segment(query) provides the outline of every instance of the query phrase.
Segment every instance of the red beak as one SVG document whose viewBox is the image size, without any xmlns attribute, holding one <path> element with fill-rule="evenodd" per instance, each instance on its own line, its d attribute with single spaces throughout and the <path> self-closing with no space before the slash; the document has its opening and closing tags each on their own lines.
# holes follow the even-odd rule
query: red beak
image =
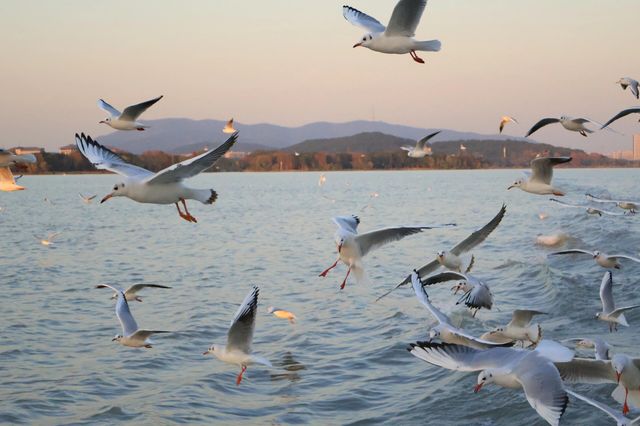
<svg viewBox="0 0 640 426">
<path fill-rule="evenodd" d="M 483 383 L 479 383 L 481 384 L 476 384 L 474 387 L 474 393 L 478 393 L 481 389 L 483 387 Z"/>
<path fill-rule="evenodd" d="M 342 248 L 342 244 L 339 244 L 338 247 L 338 253 L 340 253 Z"/>
<path fill-rule="evenodd" d="M 355 48 L 363 45 L 361 44 L 363 43 L 355 43 L 357 44 L 353 45 L 353 48 Z"/>
<path fill-rule="evenodd" d="M 622 373 L 620 373 L 616 372 L 617 382 L 618 384 L 620 381 L 620 380 Z"/>
</svg>

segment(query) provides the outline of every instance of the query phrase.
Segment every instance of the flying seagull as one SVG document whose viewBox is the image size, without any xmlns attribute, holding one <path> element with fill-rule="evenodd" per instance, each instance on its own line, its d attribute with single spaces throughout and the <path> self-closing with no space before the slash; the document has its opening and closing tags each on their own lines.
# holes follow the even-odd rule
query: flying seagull
<svg viewBox="0 0 640 426">
<path fill-rule="evenodd" d="M 101 204 L 113 197 L 124 196 L 140 203 L 163 204 L 175 204 L 180 217 L 190 222 L 198 222 L 187 210 L 186 200 L 191 199 L 199 201 L 204 204 L 211 204 L 216 201 L 218 194 L 212 189 L 193 189 L 183 185 L 183 180 L 195 176 L 208 169 L 233 146 L 237 139 L 237 133 L 234 133 L 228 140 L 214 150 L 208 151 L 195 157 L 170 166 L 156 173 L 128 163 L 117 154 L 95 141 L 89 136 L 75 134 L 76 144 L 81 153 L 98 169 L 105 169 L 124 176 L 125 181 L 114 186 L 113 191 L 102 199 Z M 178 202 L 182 202 L 185 212 L 181 211 Z"/>
<path fill-rule="evenodd" d="M 136 121 L 143 112 L 160 100 L 164 96 L 160 96 L 151 100 L 127 107 L 122 113 L 106 102 L 102 99 L 98 99 L 98 106 L 111 116 L 99 122 L 99 124 L 106 124 L 116 130 L 134 130 L 143 131 L 150 126 L 148 126 Z"/>
<path fill-rule="evenodd" d="M 499 132 L 502 133 L 504 128 L 507 123 L 512 122 L 519 124 L 517 120 L 513 117 L 507 116 L 502 116 L 499 127 Z"/>
<path fill-rule="evenodd" d="M 427 4 L 427 0 L 400 0 L 396 5 L 388 24 L 386 27 L 374 18 L 349 6 L 343 6 L 343 16 L 349 22 L 368 31 L 353 47 L 361 46 L 378 52 L 390 54 L 410 54 L 413 60 L 423 64 L 424 60 L 417 55 L 416 51 L 431 51 L 436 52 L 440 50 L 441 44 L 440 40 L 418 41 L 413 39 L 421 17 Z"/>
<path fill-rule="evenodd" d="M 407 151 L 408 157 L 415 158 L 422 158 L 426 156 L 430 156 L 432 153 L 431 147 L 427 143 L 429 140 L 439 134 L 442 131 L 437 131 L 417 141 L 415 147 L 409 146 L 404 146 L 400 149 Z"/>
<path fill-rule="evenodd" d="M 97 195 L 94 195 L 86 196 L 81 193 L 78 193 L 79 196 L 85 204 L 91 204 L 92 200 L 96 198 Z"/>
<path fill-rule="evenodd" d="M 640 95 L 639 90 L 639 83 L 637 80 L 627 77 L 622 77 L 615 83 L 620 85 L 624 91 L 625 90 L 626 90 L 628 86 L 633 96 L 635 96 L 637 100 L 638 99 Z"/>
<path fill-rule="evenodd" d="M 532 160 L 530 164 L 532 172 L 531 174 L 525 173 L 524 177 L 518 179 L 510 186 L 506 189 L 518 188 L 526 192 L 541 195 L 545 195 L 552 194 L 558 196 L 563 196 L 566 194 L 561 190 L 552 186 L 551 182 L 553 175 L 553 166 L 569 162 L 573 159 L 570 157 L 540 157 Z"/>
<path fill-rule="evenodd" d="M 13 175 L 10 169 L 10 166 L 38 162 L 35 156 L 31 154 L 18 155 L 6 150 L 0 149 L 0 191 L 11 192 L 13 191 L 24 190 L 25 188 L 16 184 L 16 179 Z"/>
<path fill-rule="evenodd" d="M 153 284 L 135 284 L 124 290 L 124 294 L 128 302 L 129 301 L 135 301 L 142 302 L 142 299 L 136 294 L 140 291 L 145 288 L 157 288 L 170 289 L 171 287 L 163 285 Z M 98 288 L 110 287 L 104 284 L 100 284 L 95 287 Z M 111 299 L 116 299 L 118 295 L 118 291 L 112 295 Z"/>
<path fill-rule="evenodd" d="M 524 137 L 528 137 L 541 128 L 550 124 L 559 123 L 567 130 L 580 133 L 581 135 L 586 137 L 588 133 L 592 133 L 595 132 L 584 125 L 587 123 L 591 123 L 600 126 L 600 124 L 592 120 L 585 118 L 575 118 L 564 116 L 558 118 L 543 118 L 530 129 Z"/>
<path fill-rule="evenodd" d="M 640 203 L 639 201 L 617 200 L 605 199 L 597 197 L 587 193 L 585 195 L 588 200 L 599 203 L 613 203 L 618 207 L 622 209 L 627 210 L 631 213 L 635 213 L 639 209 Z"/>
<path fill-rule="evenodd" d="M 602 304 L 602 311 L 596 314 L 596 318 L 602 321 L 609 323 L 609 332 L 616 331 L 618 324 L 628 327 L 629 325 L 624 315 L 624 312 L 640 307 L 640 305 L 636 305 L 628 306 L 616 309 L 613 297 L 613 284 L 611 271 L 606 271 L 601 283 L 600 292 L 600 297 Z"/>
<path fill-rule="evenodd" d="M 619 216 L 625 216 L 625 213 L 619 212 L 613 212 L 605 210 L 599 209 L 586 205 L 581 205 L 568 203 L 554 198 L 550 198 L 550 201 L 556 203 L 565 207 L 573 208 L 577 208 L 585 210 L 587 214 L 593 215 L 597 215 L 601 217 L 602 215 Z"/>
<path fill-rule="evenodd" d="M 558 255 L 573 254 L 586 254 L 593 257 L 596 263 L 602 267 L 608 269 L 622 269 L 622 267 L 618 261 L 618 259 L 625 259 L 640 263 L 640 259 L 633 257 L 625 255 L 608 255 L 599 251 L 589 251 L 581 249 L 571 249 L 567 250 L 559 251 L 548 254 L 548 256 Z"/>
<path fill-rule="evenodd" d="M 232 134 L 236 132 L 236 130 L 233 126 L 234 119 L 232 118 L 229 120 L 228 120 L 224 128 L 223 129 L 223 133 L 230 134 Z"/>
</svg>

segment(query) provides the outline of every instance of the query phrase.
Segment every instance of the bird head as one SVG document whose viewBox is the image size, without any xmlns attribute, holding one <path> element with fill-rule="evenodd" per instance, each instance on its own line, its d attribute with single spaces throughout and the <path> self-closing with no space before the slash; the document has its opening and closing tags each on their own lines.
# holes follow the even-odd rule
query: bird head
<svg viewBox="0 0 640 426">
<path fill-rule="evenodd" d="M 340 238 L 337 245 L 338 253 L 340 253 L 344 244 L 344 238 Z"/>
<path fill-rule="evenodd" d="M 601 315 L 601 313 L 599 312 L 595 314 L 595 319 L 600 319 Z"/>
<path fill-rule="evenodd" d="M 117 335 L 111 340 L 114 341 L 120 342 L 120 340 L 124 337 L 121 335 Z"/>
<path fill-rule="evenodd" d="M 490 369 L 489 369 L 482 371 L 478 376 L 477 383 L 474 387 L 474 391 L 475 393 L 479 392 L 484 385 L 489 384 L 494 382 L 493 371 Z"/>
<path fill-rule="evenodd" d="M 454 291 L 454 295 L 458 293 L 460 291 L 464 291 L 465 283 L 466 282 L 463 281 L 459 282 L 455 285 L 451 287 L 451 290 Z"/>
<path fill-rule="evenodd" d="M 358 43 L 354 44 L 353 48 L 360 47 L 360 46 L 365 47 L 369 47 L 374 37 L 372 34 L 365 34 L 359 41 Z"/>
<path fill-rule="evenodd" d="M 431 330 L 430 328 L 429 335 L 431 340 L 435 339 L 440 337 L 440 332 L 438 329 L 434 328 L 432 328 Z"/>
<path fill-rule="evenodd" d="M 601 256 L 601 252 L 599 251 L 594 251 L 593 254 L 593 258 L 596 259 Z"/>
<path fill-rule="evenodd" d="M 107 118 L 105 119 L 100 121 L 99 124 L 105 124 L 110 125 L 111 121 L 111 118 Z"/>
<path fill-rule="evenodd" d="M 115 185 L 114 184 L 113 191 L 105 196 L 101 201 L 101 203 L 103 203 L 109 199 L 113 197 L 120 196 L 125 196 L 125 185 L 124 183 L 120 183 Z"/>
<path fill-rule="evenodd" d="M 521 187 L 524 182 L 524 179 L 522 178 L 520 178 L 515 181 L 514 181 L 512 185 L 508 187 L 508 191 L 509 190 L 513 188 Z"/>
<path fill-rule="evenodd" d="M 617 381 L 619 383 L 625 368 L 625 358 L 619 354 L 615 355 L 614 356 L 612 360 L 611 363 L 616 375 Z"/>
<path fill-rule="evenodd" d="M 207 351 L 203 352 L 203 355 L 213 354 L 215 350 L 216 346 L 214 343 L 213 345 L 211 345 Z"/>
</svg>

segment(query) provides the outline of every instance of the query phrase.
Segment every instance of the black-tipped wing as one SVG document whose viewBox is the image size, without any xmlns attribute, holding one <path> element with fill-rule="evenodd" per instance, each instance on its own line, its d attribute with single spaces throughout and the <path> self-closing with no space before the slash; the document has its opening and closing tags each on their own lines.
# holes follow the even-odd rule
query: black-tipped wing
<svg viewBox="0 0 640 426">
<path fill-rule="evenodd" d="M 250 353 L 254 330 L 258 303 L 259 288 L 255 285 L 243 301 L 235 315 L 231 323 L 228 333 L 227 350 L 235 349 L 246 353 Z"/>
<path fill-rule="evenodd" d="M 164 96 L 159 96 L 159 97 L 134 105 L 125 108 L 120 118 L 124 120 L 134 121 L 145 111 L 150 107 L 160 100 Z"/>
<path fill-rule="evenodd" d="M 349 216 L 338 216 L 332 218 L 333 222 L 339 227 L 343 229 L 347 230 L 353 233 L 357 233 L 357 228 L 360 223 L 359 217 L 355 215 Z"/>
<path fill-rule="evenodd" d="M 498 226 L 506 213 L 506 205 L 503 204 L 497 215 L 489 222 L 484 226 L 470 235 L 451 249 L 451 253 L 458 255 L 469 251 L 484 241 Z"/>
<path fill-rule="evenodd" d="M 640 113 L 640 107 L 634 107 L 636 108 L 632 108 L 624 110 L 620 112 L 606 122 L 601 128 L 602 129 L 606 128 L 607 127 L 611 124 L 619 119 L 631 114 L 636 113 Z"/>
<path fill-rule="evenodd" d="M 425 144 L 431 139 L 438 135 L 442 131 L 438 131 L 424 137 L 418 141 L 416 147 L 421 150 L 424 150 Z"/>
<path fill-rule="evenodd" d="M 543 119 L 542 119 L 538 122 L 529 130 L 525 136 L 526 137 L 530 136 L 532 134 L 541 128 L 547 125 L 560 122 L 560 120 L 556 118 L 545 118 Z"/>
<path fill-rule="evenodd" d="M 460 345 L 443 343 L 417 342 L 408 348 L 411 354 L 424 361 L 446 369 L 460 371 L 479 371 L 487 368 L 506 367 L 516 362 L 521 358 L 526 355 L 526 352 L 508 348 L 494 348 L 482 350 Z"/>
<path fill-rule="evenodd" d="M 128 163 L 115 153 L 109 149 L 103 146 L 89 136 L 82 133 L 81 135 L 75 134 L 76 145 L 80 151 L 90 163 L 98 169 L 108 170 L 134 180 L 141 180 L 154 175 L 151 171 Z"/>
<path fill-rule="evenodd" d="M 380 33 L 385 31 L 385 26 L 378 21 L 374 18 L 354 8 L 345 5 L 343 8 L 343 15 L 346 20 L 352 24 L 360 27 L 372 33 Z"/>
<path fill-rule="evenodd" d="M 175 183 L 191 177 L 195 176 L 213 166 L 217 160 L 230 150 L 237 140 L 238 133 L 236 132 L 227 139 L 224 143 L 214 150 L 206 152 L 200 155 L 173 165 L 166 168 L 160 171 L 146 180 L 146 184 L 162 184 Z"/>
</svg>

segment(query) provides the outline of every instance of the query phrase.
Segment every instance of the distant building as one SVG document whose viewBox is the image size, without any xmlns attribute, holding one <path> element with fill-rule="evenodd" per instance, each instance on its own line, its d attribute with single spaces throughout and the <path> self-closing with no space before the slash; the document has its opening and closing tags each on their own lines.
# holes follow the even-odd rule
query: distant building
<svg viewBox="0 0 640 426">
<path fill-rule="evenodd" d="M 633 136 L 633 154 L 632 159 L 635 160 L 640 160 L 640 134 L 636 134 L 634 135 Z"/>
<path fill-rule="evenodd" d="M 611 153 L 610 157 L 617 160 L 634 160 L 634 151 L 615 151 Z"/>
<path fill-rule="evenodd" d="M 74 144 L 70 144 L 60 147 L 59 150 L 60 154 L 66 155 L 70 155 L 76 152 L 78 152 L 77 146 Z"/>
<path fill-rule="evenodd" d="M 229 151 L 226 154 L 225 152 L 224 158 L 231 159 L 241 159 L 245 157 L 251 153 L 249 152 Z"/>
<path fill-rule="evenodd" d="M 40 154 L 44 152 L 44 148 L 34 147 L 15 147 L 11 149 L 18 155 L 31 154 Z"/>
</svg>

